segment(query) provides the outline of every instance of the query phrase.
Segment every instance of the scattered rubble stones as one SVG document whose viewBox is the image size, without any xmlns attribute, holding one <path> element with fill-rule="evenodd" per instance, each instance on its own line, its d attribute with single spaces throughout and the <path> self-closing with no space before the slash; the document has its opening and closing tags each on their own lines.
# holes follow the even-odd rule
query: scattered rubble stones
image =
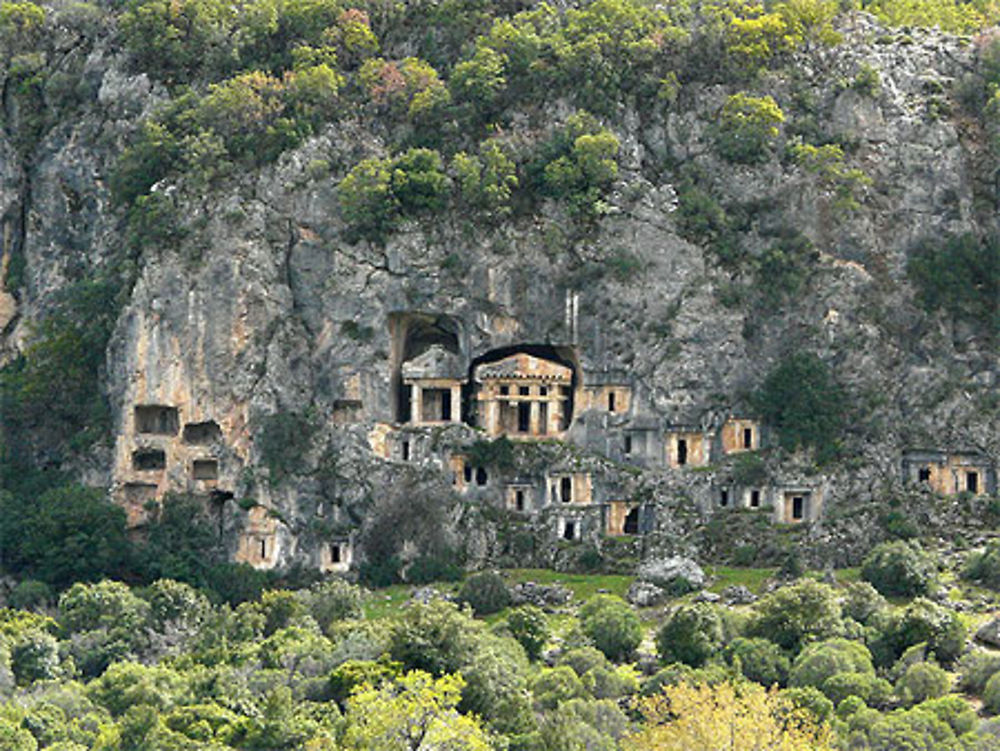
<svg viewBox="0 0 1000 751">
<path fill-rule="evenodd" d="M 745 586 L 741 585 L 734 585 L 725 588 L 722 593 L 722 598 L 726 604 L 737 605 L 743 605 L 750 604 L 756 601 L 757 597 Z"/>
<path fill-rule="evenodd" d="M 648 607 L 660 604 L 667 598 L 667 594 L 662 588 L 651 582 L 636 580 L 631 585 L 628 591 L 626 598 L 630 603 L 639 607 Z"/>
<path fill-rule="evenodd" d="M 569 588 L 559 584 L 544 585 L 530 581 L 516 584 L 511 590 L 513 605 L 529 604 L 544 608 L 566 604 L 572 599 L 573 593 Z"/>
</svg>

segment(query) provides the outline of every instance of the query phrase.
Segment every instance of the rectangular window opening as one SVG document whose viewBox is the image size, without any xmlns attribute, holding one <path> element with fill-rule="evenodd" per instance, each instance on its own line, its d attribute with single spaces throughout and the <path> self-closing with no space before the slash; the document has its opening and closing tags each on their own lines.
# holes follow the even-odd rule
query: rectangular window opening
<svg viewBox="0 0 1000 751">
<path fill-rule="evenodd" d="M 572 500 L 572 477 L 562 477 L 560 483 L 560 495 L 562 503 L 570 503 Z"/>
<path fill-rule="evenodd" d="M 967 472 L 966 477 L 966 490 L 972 493 L 978 493 L 979 485 L 979 477 L 977 472 Z"/>
<path fill-rule="evenodd" d="M 680 467 L 686 465 L 688 460 L 688 450 L 687 441 L 684 439 L 679 439 L 677 443 L 677 463 Z"/>
<path fill-rule="evenodd" d="M 747 449 L 753 448 L 752 447 L 753 432 L 751 428 L 745 428 L 743 431 L 743 447 Z"/>
<path fill-rule="evenodd" d="M 794 496 L 792 499 L 792 520 L 802 520 L 804 517 L 804 506 L 805 500 L 803 496 Z"/>
<path fill-rule="evenodd" d="M 616 410 L 616 395 L 613 391 L 608 393 L 608 411 L 614 413 Z"/>
<path fill-rule="evenodd" d="M 402 461 L 409 461 L 410 457 L 410 445 L 409 441 L 403 441 L 401 444 L 401 451 Z"/>
<path fill-rule="evenodd" d="M 760 505 L 760 490 L 752 490 L 750 494 L 750 508 L 758 508 Z"/>
</svg>

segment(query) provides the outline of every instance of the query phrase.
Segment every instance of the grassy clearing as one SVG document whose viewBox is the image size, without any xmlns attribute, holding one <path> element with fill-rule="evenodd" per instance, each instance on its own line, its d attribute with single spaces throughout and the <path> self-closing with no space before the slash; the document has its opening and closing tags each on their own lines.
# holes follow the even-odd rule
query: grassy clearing
<svg viewBox="0 0 1000 751">
<path fill-rule="evenodd" d="M 543 585 L 559 584 L 573 591 L 573 600 L 568 604 L 571 609 L 597 594 L 608 593 L 624 598 L 635 576 L 622 575 L 566 573 L 543 569 L 507 569 L 500 572 L 509 586 L 530 581 Z M 743 585 L 755 594 L 761 594 L 764 583 L 778 572 L 777 567 L 753 568 L 708 565 L 704 570 L 712 579 L 708 591 L 719 594 L 729 586 Z M 365 617 L 371 619 L 389 617 L 398 613 L 418 587 L 413 585 L 399 584 L 372 591 L 365 600 L 363 607 Z M 860 568 L 845 568 L 834 571 L 838 585 L 843 585 L 860 580 Z M 453 582 L 435 582 L 427 585 L 444 594 L 456 594 L 462 584 Z M 644 621 L 658 618 L 661 612 L 657 609 L 639 610 Z M 550 618 L 555 626 L 571 619 L 569 615 L 553 614 Z M 504 619 L 509 611 L 505 610 L 484 619 L 491 623 Z M 824 576 L 825 571 L 811 571 L 805 575 L 820 581 Z M 906 604 L 910 599 L 902 597 L 899 604 Z"/>
<path fill-rule="evenodd" d="M 719 566 L 707 566 L 705 571 L 713 580 L 708 590 L 715 593 L 721 593 L 726 587 L 742 585 L 746 587 L 755 594 L 759 594 L 763 583 L 777 572 L 778 568 L 750 568 Z"/>
</svg>

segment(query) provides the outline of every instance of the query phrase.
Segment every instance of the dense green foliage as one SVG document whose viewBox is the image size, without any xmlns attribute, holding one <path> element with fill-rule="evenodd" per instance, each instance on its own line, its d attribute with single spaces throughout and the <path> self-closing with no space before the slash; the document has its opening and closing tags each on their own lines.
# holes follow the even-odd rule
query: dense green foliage
<svg viewBox="0 0 1000 751">
<path fill-rule="evenodd" d="M 893 541 L 880 544 L 870 552 L 863 563 L 862 576 L 882 594 L 888 596 L 913 596 L 927 593 L 934 587 L 936 576 L 936 568 L 933 558 L 922 550 L 916 543 L 909 543 L 902 541 Z"/>
<path fill-rule="evenodd" d="M 914 249 L 907 264 L 907 271 L 916 288 L 920 302 L 928 310 L 942 310 L 957 319 L 974 323 L 989 337 L 996 338 L 1000 333 L 1000 239 L 995 237 L 977 238 L 969 234 L 923 242 Z"/>
<path fill-rule="evenodd" d="M 982 584 L 994 590 L 1000 590 L 1000 543 L 994 541 L 989 543 L 982 552 L 973 552 L 969 554 L 962 572 L 962 577 Z"/>
<path fill-rule="evenodd" d="M 819 459 L 829 459 L 837 454 L 845 421 L 846 394 L 824 362 L 811 353 L 796 352 L 783 359 L 768 375 L 754 397 L 754 404 L 766 422 L 775 428 L 782 446 L 789 449 L 812 447 Z"/>
<path fill-rule="evenodd" d="M 642 634 L 640 622 L 633 610 L 621 599 L 612 595 L 601 594 L 592 598 L 581 608 L 580 617 L 582 630 L 608 659 L 618 661 L 625 660 L 640 643 Z"/>
<path fill-rule="evenodd" d="M 513 610 L 493 628 L 447 601 L 411 602 L 377 618 L 364 617 L 365 604 L 382 600 L 336 578 L 299 590 L 270 589 L 235 607 L 214 604 L 195 587 L 162 578 L 141 589 L 113 581 L 75 584 L 61 594 L 51 616 L 12 610 L 0 611 L 0 685 L 5 749 L 22 742 L 33 748 L 110 750 L 160 748 L 262 751 L 323 748 L 488 749 L 499 743 L 527 751 L 582 748 L 615 749 L 623 736 L 651 727 L 620 709 L 640 694 L 640 677 L 631 663 L 635 641 L 610 659 L 590 642 L 608 630 L 620 639 L 637 614 L 622 601 L 603 595 L 549 616 L 528 605 Z M 950 642 L 953 657 L 964 643 L 964 633 L 948 636 L 954 614 L 920 598 L 901 608 L 885 604 L 867 615 L 871 625 L 865 628 L 836 610 L 836 589 L 807 580 L 775 591 L 749 608 L 749 621 L 712 604 L 684 602 L 658 621 L 657 646 L 666 667 L 643 681 L 642 696 L 657 696 L 664 687 L 701 684 L 722 692 L 728 683 L 744 694 L 755 689 L 745 681 L 791 686 L 777 694 L 834 731 L 841 745 L 860 750 L 914 748 L 986 751 L 990 740 L 976 741 L 977 717 L 965 698 L 949 693 L 950 678 L 928 655 Z M 1000 712 L 996 659 L 975 651 L 961 661 L 962 687 L 982 697 L 988 712 Z M 790 643 L 788 634 L 749 637 L 780 610 L 800 623 L 802 647 L 786 651 L 773 638 Z M 548 664 L 530 661 L 508 632 L 531 644 L 535 655 L 548 646 Z M 874 662 L 861 637 L 878 648 L 891 641 L 894 657 Z M 669 657 L 673 651 L 700 665 L 697 669 Z"/>
</svg>

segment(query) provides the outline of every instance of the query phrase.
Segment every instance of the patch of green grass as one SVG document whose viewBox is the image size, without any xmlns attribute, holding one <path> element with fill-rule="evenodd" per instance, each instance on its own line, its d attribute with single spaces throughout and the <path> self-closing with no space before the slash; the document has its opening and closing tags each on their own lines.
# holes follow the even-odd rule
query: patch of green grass
<svg viewBox="0 0 1000 751">
<path fill-rule="evenodd" d="M 775 567 L 758 568 L 730 567 L 726 566 L 707 566 L 706 573 L 712 577 L 714 581 L 708 589 L 715 593 L 721 593 L 726 587 L 739 585 L 746 586 L 752 593 L 759 594 L 762 584 L 779 570 Z"/>
<path fill-rule="evenodd" d="M 582 602 L 603 591 L 624 598 L 635 576 L 625 575 L 585 574 L 565 573 L 542 569 L 509 569 L 501 572 L 509 585 L 530 581 L 545 585 L 559 583 L 573 591 L 574 599 Z"/>
</svg>

